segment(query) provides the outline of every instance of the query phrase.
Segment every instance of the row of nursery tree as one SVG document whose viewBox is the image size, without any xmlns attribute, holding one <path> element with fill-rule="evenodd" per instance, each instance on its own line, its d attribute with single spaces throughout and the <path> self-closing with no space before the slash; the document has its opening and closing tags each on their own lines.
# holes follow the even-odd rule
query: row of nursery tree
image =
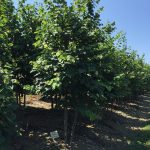
<svg viewBox="0 0 150 150">
<path fill-rule="evenodd" d="M 24 101 L 26 94 L 39 93 L 46 99 L 52 102 L 52 107 L 56 107 L 65 110 L 64 117 L 65 139 L 67 141 L 67 112 L 68 108 L 74 110 L 75 114 L 74 122 L 72 129 L 74 130 L 77 118 L 77 114 L 79 113 L 93 120 L 99 118 L 101 110 L 106 107 L 106 104 L 111 103 L 115 101 L 120 102 L 124 102 L 130 99 L 136 99 L 138 95 L 150 89 L 150 66 L 144 62 L 144 58 L 139 56 L 136 52 L 130 49 L 127 45 L 125 35 L 120 32 L 116 35 L 112 34 L 115 30 L 115 23 L 111 23 L 103 24 L 100 17 L 102 8 L 98 8 L 99 4 L 99 0 L 75 0 L 67 4 L 66 0 L 46 0 L 42 3 L 27 4 L 25 0 L 20 0 L 16 9 L 14 6 L 12 0 L 1 0 L 0 3 L 0 148 L 8 145 L 7 142 L 16 129 L 14 121 L 15 120 L 14 109 L 16 108 L 15 103 L 15 99 L 19 104 L 21 95 L 24 95 Z M 72 131 L 72 137 L 74 131 Z"/>
</svg>

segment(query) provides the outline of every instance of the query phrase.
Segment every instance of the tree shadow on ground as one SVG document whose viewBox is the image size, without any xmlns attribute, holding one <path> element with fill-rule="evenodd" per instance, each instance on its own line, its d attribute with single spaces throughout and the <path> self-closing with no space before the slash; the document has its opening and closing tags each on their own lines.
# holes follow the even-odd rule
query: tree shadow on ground
<svg viewBox="0 0 150 150">
<path fill-rule="evenodd" d="M 117 108 L 113 107 L 114 111 L 109 110 L 105 112 L 102 120 L 97 124 L 91 124 L 91 128 L 86 128 L 86 130 L 82 130 L 83 134 L 86 137 L 91 140 L 96 144 L 101 146 L 106 150 L 149 150 L 150 148 L 149 142 L 150 136 L 150 129 L 148 130 L 144 130 L 143 127 L 150 124 L 149 117 L 150 119 L 150 103 L 149 98 L 145 97 L 144 98 L 134 102 L 134 105 L 131 105 L 130 106 L 123 109 L 119 105 Z M 135 108 L 135 105 L 140 107 Z"/>
<path fill-rule="evenodd" d="M 103 119 L 98 122 L 92 122 L 87 119 L 80 116 L 78 120 L 79 122 L 76 128 L 74 143 L 72 149 L 73 150 L 146 150 L 150 149 L 145 143 L 150 139 L 150 130 L 142 130 L 143 127 L 150 124 L 149 120 L 150 116 L 149 111 L 150 113 L 150 99 L 148 96 L 144 96 L 138 101 L 133 102 L 129 102 L 125 108 L 115 105 L 114 104 L 113 111 L 110 109 L 104 112 Z M 27 107 L 25 109 L 21 107 L 21 108 L 17 110 L 17 119 L 19 128 L 22 135 L 15 139 L 14 146 L 13 150 L 65 150 L 69 149 L 68 145 L 64 144 L 63 139 L 63 110 L 57 110 L 53 109 L 49 110 L 43 109 L 41 108 Z M 50 137 L 50 132 L 56 130 L 59 132 L 60 138 L 55 141 Z M 70 110 L 69 115 L 69 122 L 68 126 L 71 131 L 71 125 L 73 121 L 73 114 Z"/>
<path fill-rule="evenodd" d="M 63 114 L 62 110 L 48 110 L 40 108 L 29 107 L 23 108 L 21 106 L 21 108 L 17 110 L 17 120 L 20 131 L 20 134 L 21 132 L 22 136 L 20 136 L 15 139 L 14 150 L 57 150 L 68 147 L 65 145 L 62 138 L 61 137 L 63 137 Z M 51 139 L 50 132 L 55 131 L 56 129 L 59 133 L 60 137 L 58 140 L 58 142 L 54 141 L 52 138 Z"/>
</svg>

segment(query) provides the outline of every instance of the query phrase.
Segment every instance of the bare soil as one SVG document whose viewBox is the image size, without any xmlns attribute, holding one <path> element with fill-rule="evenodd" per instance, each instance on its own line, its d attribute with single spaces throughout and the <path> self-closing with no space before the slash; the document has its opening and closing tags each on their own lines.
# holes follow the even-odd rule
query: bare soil
<svg viewBox="0 0 150 150">
<path fill-rule="evenodd" d="M 85 118 L 79 117 L 78 121 L 79 123 L 76 128 L 75 136 L 73 145 L 71 149 L 74 150 L 135 150 L 150 150 L 150 145 L 145 147 L 144 144 L 147 140 L 143 138 L 141 139 L 142 128 L 148 124 L 150 124 L 150 95 L 145 95 L 140 97 L 137 101 L 128 102 L 124 105 L 113 104 L 109 109 L 103 112 L 103 116 L 101 121 L 91 122 Z M 66 144 L 64 144 L 63 137 L 63 110 L 51 110 L 51 104 L 47 102 L 40 101 L 40 97 L 35 95 L 29 96 L 27 96 L 27 101 L 26 108 L 20 107 L 17 111 L 17 116 L 18 126 L 22 135 L 14 139 L 14 143 L 13 150 L 68 150 L 71 148 Z M 56 130 L 59 132 L 60 137 L 54 141 L 50 136 L 50 132 Z M 73 114 L 71 111 L 69 114 L 69 124 L 68 128 L 71 129 Z M 149 130 L 146 134 L 150 135 Z"/>
</svg>

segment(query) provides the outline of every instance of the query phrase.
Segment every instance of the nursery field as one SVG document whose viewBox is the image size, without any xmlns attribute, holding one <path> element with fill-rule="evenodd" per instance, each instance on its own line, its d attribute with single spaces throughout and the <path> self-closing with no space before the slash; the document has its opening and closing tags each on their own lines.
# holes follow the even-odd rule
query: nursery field
<svg viewBox="0 0 150 150">
<path fill-rule="evenodd" d="M 13 3 L 15 0 L 0 0 L 0 150 L 146 150 L 150 149 L 150 64 L 146 63 L 145 57 L 132 48 L 128 44 L 126 34 L 121 31 L 117 31 L 117 27 L 115 22 L 103 23 L 102 18 L 103 7 L 101 5 L 100 0 L 48 0 L 38 1 L 18 0 L 18 3 Z"/>
<path fill-rule="evenodd" d="M 138 97 L 140 101 L 128 102 L 125 106 L 123 105 L 114 104 L 109 107 L 109 109 L 104 112 L 102 120 L 96 123 L 92 123 L 87 120 L 81 117 L 79 121 L 83 123 L 78 125 L 75 132 L 75 140 L 73 144 L 73 150 L 131 150 L 150 150 L 150 95 L 148 94 L 146 95 Z M 26 108 L 20 108 L 17 113 L 18 122 L 21 129 L 22 137 L 15 139 L 14 144 L 14 150 L 54 150 L 69 150 L 69 146 L 63 142 L 63 115 L 62 111 L 56 110 L 51 109 L 50 103 L 44 102 L 39 100 L 39 96 L 28 96 L 27 101 Z M 60 136 L 61 137 L 53 141 L 49 132 L 57 130 Z M 72 116 L 72 112 L 70 112 L 70 116 Z M 72 120 L 69 121 L 72 122 Z"/>
</svg>

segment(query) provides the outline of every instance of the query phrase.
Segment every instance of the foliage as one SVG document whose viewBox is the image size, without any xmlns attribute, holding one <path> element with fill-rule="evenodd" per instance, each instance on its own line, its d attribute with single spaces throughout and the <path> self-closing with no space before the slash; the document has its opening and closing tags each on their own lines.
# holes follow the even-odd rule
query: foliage
<svg viewBox="0 0 150 150">
<path fill-rule="evenodd" d="M 15 122 L 15 115 L 16 105 L 14 97 L 14 93 L 13 92 L 11 78 L 12 74 L 11 73 L 10 66 L 6 65 L 2 66 L 4 67 L 0 66 L 0 149 L 5 150 L 10 148 L 10 145 L 12 141 L 12 137 L 16 136 L 17 130 Z"/>
<path fill-rule="evenodd" d="M 0 20 L 1 20 L 0 25 L 0 53 L 1 51 L 0 60 L 0 149 L 5 150 L 5 149 L 9 149 L 10 143 L 12 139 L 11 139 L 16 133 L 15 120 L 15 116 L 14 111 L 16 107 L 15 105 L 14 96 L 12 88 L 11 78 L 12 73 L 11 69 L 12 69 L 10 64 L 11 56 L 10 50 L 12 46 L 12 43 L 9 37 L 11 31 L 9 27 L 10 24 L 12 20 L 11 19 L 11 14 L 13 10 L 13 6 L 11 1 L 1 1 L 0 4 L 0 15 L 1 13 Z"/>
<path fill-rule="evenodd" d="M 92 11 L 89 2 L 80 2 L 76 1 L 76 4 L 69 7 L 67 6 L 65 0 L 61 3 L 55 3 L 48 1 L 45 4 L 45 10 L 41 9 L 41 19 L 42 21 L 41 28 L 38 28 L 36 32 L 37 33 L 35 46 L 43 49 L 42 53 L 39 57 L 35 63 L 33 63 L 34 69 L 38 72 L 37 76 L 41 91 L 48 90 L 49 94 L 55 93 L 59 93 L 63 98 L 59 103 L 64 107 L 71 107 L 78 110 L 85 109 L 89 108 L 89 111 L 92 106 L 91 113 L 96 112 L 96 108 L 100 105 L 104 99 L 103 92 L 107 85 L 102 82 L 101 71 L 101 62 L 103 59 L 103 53 L 106 53 L 107 49 L 107 33 L 104 29 L 100 28 L 99 18 L 99 14 L 96 12 L 94 12 L 94 6 Z M 78 5 L 82 4 L 82 10 L 78 10 Z M 84 113 L 88 115 L 90 113 Z M 57 7 L 60 5 L 62 7 Z"/>
<path fill-rule="evenodd" d="M 3 84 L 1 79 L 0 88 L 0 149 L 2 149 L 3 150 L 8 148 L 9 150 L 10 142 L 12 142 L 12 136 L 13 138 L 16 134 L 16 132 L 15 117 L 14 110 L 16 109 L 15 100 L 14 102 L 13 92 L 9 85 L 4 82 Z M 2 80 L 2 77 L 1 78 Z"/>
<path fill-rule="evenodd" d="M 121 32 L 114 36 L 112 34 L 115 29 L 115 22 L 102 25 L 100 16 L 103 8 L 98 8 L 99 0 L 73 0 L 71 4 L 68 5 L 66 0 L 46 0 L 40 4 L 27 4 L 25 0 L 20 0 L 18 8 L 15 8 L 11 0 L 2 0 L 0 3 L 0 61 L 0 115 L 1 118 L 0 123 L 0 146 L 5 143 L 8 137 L 11 137 L 10 130 L 15 131 L 13 110 L 14 110 L 13 100 L 14 92 L 19 93 L 26 94 L 26 92 L 34 93 L 35 91 L 41 93 L 44 97 L 53 99 L 58 108 L 70 108 L 93 120 L 101 118 L 101 112 L 107 103 L 116 101 L 123 102 L 130 99 L 135 99 L 139 94 L 143 94 L 143 92 L 150 90 L 150 66 L 144 62 L 144 57 L 140 57 L 136 52 L 128 47 L 127 44 L 125 35 Z M 12 81 L 13 83 L 13 92 L 12 89 Z M 7 129 L 3 127 L 7 125 Z"/>
<path fill-rule="evenodd" d="M 147 88 L 144 84 L 146 79 L 144 75 L 146 70 L 144 60 L 137 55 L 135 51 L 130 50 L 126 45 L 126 37 L 121 33 L 113 37 L 111 34 L 115 28 L 115 24 L 111 23 L 104 25 L 101 24 L 100 15 L 99 11 L 95 11 L 95 5 L 99 3 L 95 1 L 81 1 L 75 0 L 72 4 L 68 6 L 66 1 L 57 1 L 47 0 L 39 10 L 39 17 L 41 21 L 41 26 L 38 27 L 36 31 L 36 39 L 35 46 L 41 49 L 40 55 L 36 61 L 32 62 L 33 66 L 33 70 L 37 72 L 36 76 L 38 89 L 42 93 L 48 97 L 58 94 L 60 95 L 59 105 L 63 107 L 70 107 L 91 118 L 95 118 L 101 109 L 108 100 L 112 102 L 115 100 L 123 100 L 135 97 L 142 91 Z"/>
</svg>

